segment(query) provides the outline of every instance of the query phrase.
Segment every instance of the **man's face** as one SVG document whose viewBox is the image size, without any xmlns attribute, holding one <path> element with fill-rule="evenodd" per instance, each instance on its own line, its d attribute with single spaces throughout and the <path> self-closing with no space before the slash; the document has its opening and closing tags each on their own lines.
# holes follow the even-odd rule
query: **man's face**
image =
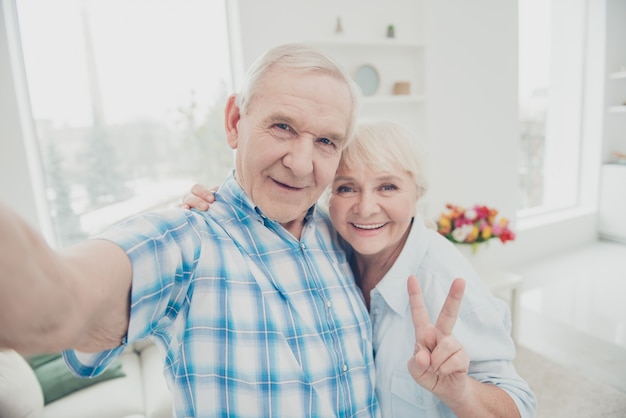
<svg viewBox="0 0 626 418">
<path fill-rule="evenodd" d="M 230 147 L 237 149 L 236 162 L 236 179 L 252 200 L 269 218 L 279 222 L 299 238 L 304 216 L 334 177 L 349 126 L 352 104 L 348 88 L 344 83 L 328 75 L 313 72 L 297 73 L 281 69 L 272 69 L 261 81 L 244 114 L 234 104 L 234 97 L 230 99 L 226 112 L 227 134 Z"/>
</svg>

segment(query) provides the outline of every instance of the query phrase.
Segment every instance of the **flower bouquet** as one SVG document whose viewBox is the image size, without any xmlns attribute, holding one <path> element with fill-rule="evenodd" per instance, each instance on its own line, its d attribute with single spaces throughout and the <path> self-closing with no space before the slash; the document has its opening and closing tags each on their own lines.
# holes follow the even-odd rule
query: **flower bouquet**
<svg viewBox="0 0 626 418">
<path fill-rule="evenodd" d="M 437 223 L 437 231 L 453 243 L 466 244 L 472 244 L 472 253 L 476 253 L 481 243 L 487 242 L 492 239 L 499 239 L 503 243 L 514 240 L 515 236 L 514 232 L 509 228 L 509 220 L 503 217 L 498 220 L 496 218 L 498 214 L 498 210 L 485 206 L 475 205 L 470 209 L 466 209 L 458 205 L 446 204 L 446 211 L 442 212 Z"/>
</svg>

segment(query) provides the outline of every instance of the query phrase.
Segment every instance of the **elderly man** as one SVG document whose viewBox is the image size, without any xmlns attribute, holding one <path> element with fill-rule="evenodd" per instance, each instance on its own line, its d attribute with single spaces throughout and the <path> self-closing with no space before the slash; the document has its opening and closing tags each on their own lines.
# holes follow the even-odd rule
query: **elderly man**
<svg viewBox="0 0 626 418">
<path fill-rule="evenodd" d="M 228 143 L 236 151 L 236 168 L 220 187 L 210 213 L 201 213 L 178 208 L 136 216 L 93 239 L 64 250 L 53 250 L 13 212 L 0 207 L 0 346 L 27 353 L 72 349 L 65 353 L 66 361 L 78 375 L 89 376 L 100 374 L 127 345 L 142 338 L 152 338 L 164 354 L 164 370 L 172 395 L 177 417 L 240 416 L 377 416 L 378 406 L 374 392 L 374 374 L 369 317 L 343 252 L 336 246 L 328 217 L 314 205 L 335 174 L 342 151 L 352 136 L 360 96 L 348 74 L 325 55 L 303 45 L 285 45 L 270 50 L 251 67 L 241 92 L 229 98 L 224 116 Z"/>
</svg>

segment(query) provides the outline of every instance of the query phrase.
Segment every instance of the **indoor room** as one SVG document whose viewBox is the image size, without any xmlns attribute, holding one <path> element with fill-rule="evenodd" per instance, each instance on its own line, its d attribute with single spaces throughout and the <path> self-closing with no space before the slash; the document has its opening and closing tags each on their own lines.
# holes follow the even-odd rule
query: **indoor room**
<svg viewBox="0 0 626 418">
<path fill-rule="evenodd" d="M 267 49 L 289 42 L 309 44 L 331 56 L 350 73 L 363 94 L 359 118 L 391 120 L 411 130 L 421 151 L 429 186 L 417 207 L 466 257 L 491 293 L 508 304 L 517 356 L 514 365 L 537 395 L 537 418 L 626 417 L 626 261 L 626 0 L 447 0 L 215 0 L 106 0 L 0 0 L 0 200 L 33 225 L 53 248 L 71 245 L 137 213 L 177 206 L 196 182 L 209 187 L 221 184 L 234 167 L 234 154 L 224 133 L 224 108 L 230 94 L 239 90 L 246 69 Z M 159 349 L 148 343 L 132 345 L 111 377 L 48 398 L 31 382 L 42 407 L 27 417 L 171 417 L 171 399 L 163 377 Z M 482 209 L 490 210 L 489 235 L 472 241 L 441 226 L 461 215 L 473 220 Z M 0 388 L 23 377 L 7 372 L 10 363 L 0 359 Z M 54 388 L 57 376 L 46 383 Z"/>
</svg>

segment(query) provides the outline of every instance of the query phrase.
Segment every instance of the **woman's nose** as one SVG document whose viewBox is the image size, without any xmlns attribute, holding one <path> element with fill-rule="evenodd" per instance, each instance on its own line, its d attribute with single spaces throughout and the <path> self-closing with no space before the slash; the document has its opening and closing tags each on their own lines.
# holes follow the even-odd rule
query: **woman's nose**
<svg viewBox="0 0 626 418">
<path fill-rule="evenodd" d="M 361 216 L 366 217 L 378 212 L 380 208 L 377 201 L 375 194 L 371 192 L 361 192 L 359 200 L 356 206 L 357 213 Z"/>
</svg>

